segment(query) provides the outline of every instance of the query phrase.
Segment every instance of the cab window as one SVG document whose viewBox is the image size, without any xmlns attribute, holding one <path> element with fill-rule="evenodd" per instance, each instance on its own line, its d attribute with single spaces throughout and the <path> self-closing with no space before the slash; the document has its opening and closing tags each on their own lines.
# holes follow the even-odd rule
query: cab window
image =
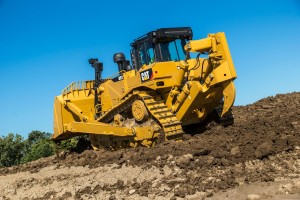
<svg viewBox="0 0 300 200">
<path fill-rule="evenodd" d="M 186 44 L 185 40 L 177 39 L 176 40 L 168 42 L 161 43 L 159 44 L 161 56 L 161 61 L 175 61 L 184 60 L 185 58 L 185 54 L 184 45 Z"/>
<path fill-rule="evenodd" d="M 145 64 L 148 65 L 153 62 L 155 61 L 155 56 L 153 46 L 146 42 L 143 43 L 141 43 L 139 47 L 139 66 L 141 66 Z"/>
</svg>

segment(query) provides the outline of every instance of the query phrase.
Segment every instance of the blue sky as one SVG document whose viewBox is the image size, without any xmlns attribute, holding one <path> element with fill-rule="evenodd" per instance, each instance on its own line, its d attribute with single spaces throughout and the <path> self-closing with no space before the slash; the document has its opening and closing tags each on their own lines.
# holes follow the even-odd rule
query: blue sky
<svg viewBox="0 0 300 200">
<path fill-rule="evenodd" d="M 168 1 L 157 0 L 145 1 L 103 1 L 89 0 L 83 1 L 59 0 L 28 0 L 24 1 L 10 0 L 0 0 L 0 78 L 1 90 L 0 103 L 1 107 L 0 122 L 0 135 L 6 135 L 10 133 L 18 133 L 25 137 L 33 130 L 52 132 L 53 102 L 54 96 L 58 95 L 65 86 L 74 81 L 93 79 L 93 69 L 88 65 L 87 58 L 96 57 L 104 63 L 104 77 L 117 72 L 117 67 L 113 62 L 112 57 L 115 52 L 124 52 L 129 59 L 130 42 L 135 38 L 157 28 L 168 27 L 192 26 L 195 40 L 206 37 L 208 33 L 225 31 L 239 79 L 235 81 L 237 92 L 235 105 L 243 105 L 252 103 L 261 98 L 281 93 L 300 91 L 300 68 L 299 64 L 300 50 L 300 1 L 295 0 L 235 1 L 204 1 L 200 0 L 180 1 L 176 0 Z"/>
</svg>

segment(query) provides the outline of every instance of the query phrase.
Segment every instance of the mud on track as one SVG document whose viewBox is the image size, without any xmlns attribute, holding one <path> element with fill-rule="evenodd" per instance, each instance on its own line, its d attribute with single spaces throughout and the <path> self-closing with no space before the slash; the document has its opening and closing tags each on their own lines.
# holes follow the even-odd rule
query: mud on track
<svg viewBox="0 0 300 200">
<path fill-rule="evenodd" d="M 183 198 L 203 192 L 208 196 L 218 191 L 257 181 L 271 182 L 286 174 L 299 173 L 300 145 L 300 93 L 294 93 L 279 95 L 263 99 L 251 105 L 234 107 L 235 124 L 229 127 L 224 128 L 213 122 L 207 123 L 205 132 L 193 132 L 194 136 L 186 135 L 183 142 L 169 141 L 158 145 L 153 148 L 144 148 L 126 149 L 115 151 L 97 151 L 87 150 L 80 154 L 75 153 L 63 154 L 43 159 L 21 166 L 1 169 L 0 174 L 8 176 L 19 172 L 29 172 L 33 174 L 38 173 L 46 167 L 54 166 L 54 170 L 78 166 L 86 168 L 91 174 L 93 170 L 98 170 L 102 167 L 110 166 L 112 171 L 119 169 L 130 170 L 122 177 L 118 177 L 115 182 L 104 185 L 88 186 L 75 190 L 70 190 L 60 196 L 55 189 L 50 190 L 52 197 L 59 198 L 63 195 L 67 198 L 80 198 L 85 195 L 101 194 L 108 198 L 117 198 L 129 195 L 138 195 L 137 199 L 143 197 Z M 140 175 L 133 175 L 133 179 L 127 177 L 132 166 L 137 168 L 134 170 L 141 170 Z M 158 174 L 157 176 L 140 180 L 138 176 L 144 176 L 142 172 Z M 48 197 L 45 193 L 40 197 Z M 59 181 L 54 176 L 53 180 Z"/>
</svg>

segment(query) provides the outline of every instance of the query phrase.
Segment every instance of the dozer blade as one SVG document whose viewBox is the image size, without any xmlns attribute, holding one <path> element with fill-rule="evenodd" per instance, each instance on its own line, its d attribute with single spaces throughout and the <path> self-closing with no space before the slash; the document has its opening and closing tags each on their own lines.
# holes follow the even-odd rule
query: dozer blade
<svg viewBox="0 0 300 200">
<path fill-rule="evenodd" d="M 232 107 L 235 100 L 235 88 L 234 84 L 232 80 L 229 80 L 223 83 L 224 91 L 223 89 L 224 103 L 222 112 L 221 117 L 228 112 L 231 107 Z"/>
</svg>

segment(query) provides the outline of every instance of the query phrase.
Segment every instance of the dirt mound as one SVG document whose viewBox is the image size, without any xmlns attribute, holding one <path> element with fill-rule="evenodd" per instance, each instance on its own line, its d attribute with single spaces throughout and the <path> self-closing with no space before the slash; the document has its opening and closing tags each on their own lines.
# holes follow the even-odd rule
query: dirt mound
<svg viewBox="0 0 300 200">
<path fill-rule="evenodd" d="M 28 171 L 35 174 L 47 166 L 55 166 L 55 168 L 82 166 L 89 170 L 98 169 L 109 164 L 116 165 L 116 169 L 125 167 L 134 166 L 140 170 L 146 172 L 153 168 L 158 169 L 165 178 L 161 178 L 158 174 L 155 178 L 140 181 L 133 179 L 125 183 L 121 178 L 111 185 L 87 186 L 76 191 L 65 191 L 64 195 L 76 198 L 85 194 L 96 194 L 103 190 L 108 191 L 107 195 L 120 191 L 127 195 L 131 193 L 146 197 L 153 195 L 167 197 L 172 190 L 173 199 L 177 197 L 183 197 L 205 191 L 205 197 L 215 192 L 243 184 L 258 181 L 272 181 L 283 174 L 299 172 L 299 166 L 300 152 L 298 146 L 300 146 L 300 93 L 295 92 L 287 94 L 278 95 L 260 100 L 250 105 L 233 107 L 235 121 L 234 125 L 224 128 L 213 122 L 207 123 L 205 132 L 195 132 L 192 136 L 186 135 L 185 140 L 181 142 L 170 141 L 162 143 L 152 148 L 146 148 L 142 147 L 115 151 L 97 151 L 87 150 L 80 154 L 76 153 L 62 154 L 20 166 L 2 169 L 0 174 L 5 175 Z M 57 193 L 43 194 L 53 196 Z M 113 199 L 116 196 L 105 196 Z"/>
<path fill-rule="evenodd" d="M 300 93 L 289 93 L 291 94 L 279 95 L 263 99 L 251 105 L 234 107 L 233 112 L 235 116 L 235 124 L 225 128 L 220 126 L 213 122 L 207 125 L 206 132 L 188 136 L 186 140 L 182 142 L 169 141 L 158 145 L 154 148 L 146 148 L 142 147 L 133 149 L 125 149 L 113 152 L 109 151 L 103 151 L 97 152 L 89 150 L 79 154 L 73 154 L 66 156 L 63 160 L 64 164 L 72 166 L 83 166 L 88 165 L 91 167 L 95 167 L 110 163 L 116 163 L 120 164 L 127 163 L 133 165 L 146 165 L 150 166 L 157 165 L 166 165 L 170 160 L 170 155 L 177 157 L 187 154 L 193 155 L 193 159 L 199 159 L 198 163 L 190 162 L 179 164 L 181 168 L 186 168 L 191 169 L 195 167 L 202 167 L 206 168 L 215 165 L 223 165 L 227 166 L 253 159 L 262 159 L 270 155 L 287 150 L 291 149 L 295 146 L 300 145 Z M 207 164 L 205 157 L 209 156 L 213 160 Z M 156 162 L 158 157 L 161 162 Z"/>
</svg>

